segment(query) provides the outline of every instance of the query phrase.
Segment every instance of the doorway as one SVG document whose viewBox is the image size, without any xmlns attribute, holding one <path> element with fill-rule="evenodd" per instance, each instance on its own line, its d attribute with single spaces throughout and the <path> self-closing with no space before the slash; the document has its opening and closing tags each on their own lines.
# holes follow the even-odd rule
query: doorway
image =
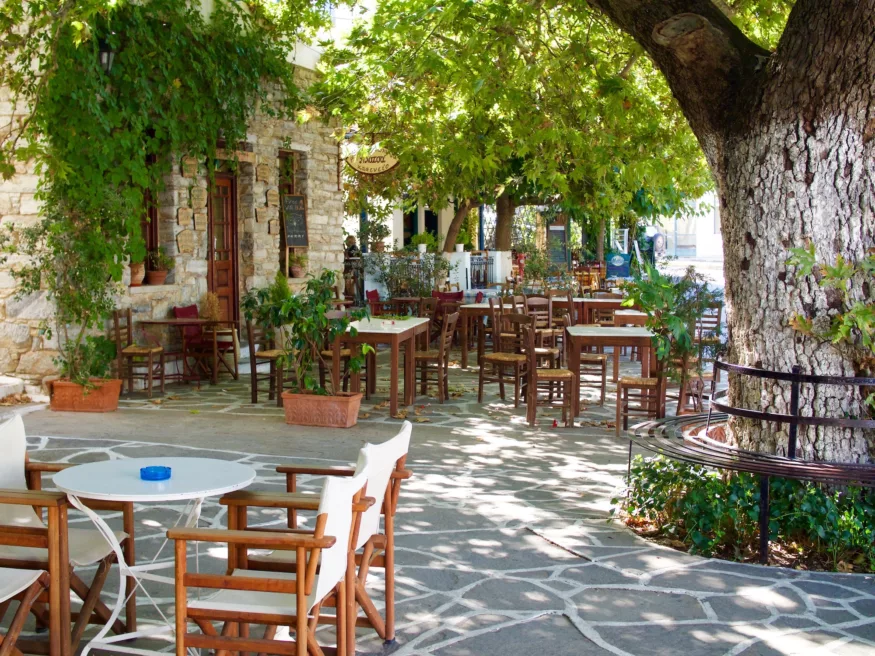
<svg viewBox="0 0 875 656">
<path fill-rule="evenodd" d="M 237 259 L 237 240 L 238 234 L 236 210 L 236 180 L 232 175 L 216 174 L 213 186 L 209 196 L 208 215 L 208 290 L 218 296 L 221 319 L 225 321 L 237 321 L 239 317 Z"/>
</svg>

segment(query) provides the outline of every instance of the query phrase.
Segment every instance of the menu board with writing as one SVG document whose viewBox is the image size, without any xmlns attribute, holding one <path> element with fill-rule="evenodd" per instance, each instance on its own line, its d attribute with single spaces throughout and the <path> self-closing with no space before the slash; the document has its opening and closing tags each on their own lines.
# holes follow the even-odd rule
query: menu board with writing
<svg viewBox="0 0 875 656">
<path fill-rule="evenodd" d="M 284 195 L 282 204 L 284 225 L 285 229 L 285 241 L 287 247 L 304 247 L 308 246 L 307 219 L 306 212 L 306 196 L 302 195 Z"/>
<path fill-rule="evenodd" d="M 565 265 L 567 260 L 567 235 L 566 228 L 563 224 L 562 226 L 550 226 L 548 233 L 548 249 L 550 260 L 553 264 L 560 265 Z"/>
</svg>

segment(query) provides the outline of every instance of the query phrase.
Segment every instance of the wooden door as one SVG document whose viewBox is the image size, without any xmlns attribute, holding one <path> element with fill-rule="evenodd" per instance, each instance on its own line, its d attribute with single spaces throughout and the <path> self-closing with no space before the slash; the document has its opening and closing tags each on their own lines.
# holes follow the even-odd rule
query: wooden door
<svg viewBox="0 0 875 656">
<path fill-rule="evenodd" d="M 236 185 L 234 177 L 217 174 L 210 194 L 208 235 L 209 243 L 208 261 L 209 265 L 208 278 L 208 289 L 218 296 L 222 320 L 237 320 L 239 312 L 238 300 L 237 251 Z"/>
</svg>

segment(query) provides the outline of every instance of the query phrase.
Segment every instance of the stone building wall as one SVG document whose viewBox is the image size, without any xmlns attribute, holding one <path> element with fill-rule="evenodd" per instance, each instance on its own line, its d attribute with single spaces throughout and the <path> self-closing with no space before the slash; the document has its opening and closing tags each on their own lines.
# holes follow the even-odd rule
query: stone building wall
<svg viewBox="0 0 875 656">
<path fill-rule="evenodd" d="M 308 250 L 308 272 L 315 273 L 324 268 L 343 269 L 342 195 L 338 188 L 338 150 L 333 128 L 316 119 L 305 123 L 273 117 L 258 111 L 251 121 L 246 140 L 252 151 L 242 153 L 236 167 L 238 238 L 238 277 L 240 298 L 247 290 L 271 283 L 281 262 L 281 233 L 279 207 L 268 204 L 268 192 L 278 189 L 280 151 L 296 153 L 299 167 L 297 192 L 307 195 Z M 198 164 L 197 175 L 186 177 L 181 156 L 175 154 L 173 167 L 158 198 L 159 239 L 164 248 L 175 260 L 175 266 L 164 285 L 128 287 L 129 273 L 117 306 L 133 308 L 136 320 L 170 317 L 172 307 L 200 303 L 207 290 L 207 209 L 202 199 L 209 183 L 203 161 Z M 15 282 L 8 270 L 16 265 L 14 257 L 0 266 L 0 374 L 15 375 L 35 383 L 55 374 L 56 341 L 46 339 L 41 327 L 52 315 L 52 305 L 41 295 L 15 299 Z M 7 181 L 0 180 L 0 226 L 24 226 L 38 221 L 39 206 L 34 199 L 38 179 L 26 165 L 20 165 L 19 174 Z M 0 125 L 5 125 L 15 112 L 4 89 L 0 89 Z M 307 87 L 317 75 L 308 69 L 298 68 L 295 75 L 300 85 Z M 305 280 L 290 280 L 293 289 L 302 287 Z M 137 340 L 142 341 L 148 336 L 137 330 Z"/>
</svg>

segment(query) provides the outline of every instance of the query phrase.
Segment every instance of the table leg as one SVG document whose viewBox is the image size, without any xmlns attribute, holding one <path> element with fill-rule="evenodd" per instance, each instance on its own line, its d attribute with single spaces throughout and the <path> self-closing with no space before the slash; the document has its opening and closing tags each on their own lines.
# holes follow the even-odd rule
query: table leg
<svg viewBox="0 0 875 656">
<path fill-rule="evenodd" d="M 642 377 L 646 378 L 650 377 L 651 369 L 651 365 L 652 349 L 649 347 L 643 347 L 640 349 L 641 353 L 640 357 L 642 369 Z"/>
<path fill-rule="evenodd" d="M 340 389 L 340 349 L 340 340 L 336 338 L 332 344 L 332 388 L 335 395 Z"/>
<path fill-rule="evenodd" d="M 415 358 L 415 336 L 413 333 L 410 338 L 406 340 L 405 353 L 405 379 L 404 384 L 405 388 L 404 401 L 405 405 L 411 405 L 415 403 L 415 379 L 416 375 Z"/>
<path fill-rule="evenodd" d="M 612 346 L 613 372 L 613 382 L 616 383 L 618 382 L 619 374 L 619 362 L 620 348 L 622 347 L 616 346 Z"/>
<path fill-rule="evenodd" d="M 212 341 L 213 342 L 212 365 L 211 384 L 217 384 L 218 374 L 218 359 L 219 361 L 218 352 L 218 331 L 214 327 Z"/>
<path fill-rule="evenodd" d="M 468 353 L 468 337 L 470 316 L 463 309 L 462 312 L 460 326 L 461 350 L 461 369 L 467 369 Z"/>
<path fill-rule="evenodd" d="M 352 393 L 359 393 L 361 388 L 360 381 L 360 372 L 350 372 L 350 389 Z M 351 355 L 361 355 L 362 345 L 356 344 L 350 344 Z"/>
<path fill-rule="evenodd" d="M 390 416 L 396 415 L 398 410 L 399 356 L 400 345 L 397 336 L 393 336 L 390 346 Z"/>
<path fill-rule="evenodd" d="M 572 383 L 572 417 L 575 418 L 580 415 L 580 360 L 581 344 L 579 341 L 569 338 L 566 333 L 566 340 L 568 343 L 568 368 L 573 372 Z"/>
</svg>

